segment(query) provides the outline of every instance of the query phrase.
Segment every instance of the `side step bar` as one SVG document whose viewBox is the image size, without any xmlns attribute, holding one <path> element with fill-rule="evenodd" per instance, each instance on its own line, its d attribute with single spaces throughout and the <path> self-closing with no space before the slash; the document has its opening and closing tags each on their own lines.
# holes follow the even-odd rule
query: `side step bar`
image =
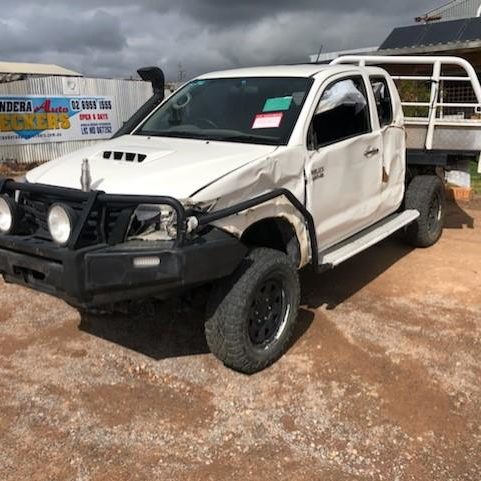
<svg viewBox="0 0 481 481">
<path fill-rule="evenodd" d="M 335 267 L 361 252 L 376 244 L 417 219 L 421 214 L 416 210 L 408 210 L 392 215 L 341 243 L 319 253 L 319 264 L 320 270 L 325 270 Z"/>
</svg>

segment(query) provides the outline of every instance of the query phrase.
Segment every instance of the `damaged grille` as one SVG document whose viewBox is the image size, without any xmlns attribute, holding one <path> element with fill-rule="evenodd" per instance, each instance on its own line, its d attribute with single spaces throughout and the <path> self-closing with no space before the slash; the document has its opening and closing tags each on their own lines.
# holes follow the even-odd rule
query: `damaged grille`
<svg viewBox="0 0 481 481">
<path fill-rule="evenodd" d="M 78 241 L 78 247 L 85 247 L 102 243 L 109 243 L 122 241 L 132 212 L 134 208 L 97 205 L 92 209 L 84 225 Z M 47 219 L 49 210 L 53 204 L 58 203 L 69 206 L 77 215 L 77 221 L 81 219 L 85 206 L 85 202 L 78 202 L 59 197 L 28 193 L 22 193 L 19 199 L 19 203 L 22 207 L 25 214 L 24 222 L 26 226 L 30 230 L 30 234 L 41 239 L 53 241 L 49 232 Z"/>
<path fill-rule="evenodd" d="M 35 245 L 54 243 L 48 228 L 48 214 L 51 207 L 55 204 L 60 204 L 70 209 L 75 214 L 73 230 L 71 234 L 67 248 L 73 250 L 84 247 L 102 245 L 115 245 L 125 243 L 134 210 L 140 205 L 146 204 L 171 206 L 177 214 L 177 238 L 174 245 L 182 245 L 185 238 L 186 216 L 186 210 L 180 201 L 172 197 L 165 196 L 109 194 L 96 190 L 85 192 L 76 189 L 25 182 L 18 182 L 0 177 L 0 195 L 6 195 L 15 200 L 18 206 L 18 213 L 14 231 L 11 235 L 12 241 L 20 238 Z"/>
</svg>

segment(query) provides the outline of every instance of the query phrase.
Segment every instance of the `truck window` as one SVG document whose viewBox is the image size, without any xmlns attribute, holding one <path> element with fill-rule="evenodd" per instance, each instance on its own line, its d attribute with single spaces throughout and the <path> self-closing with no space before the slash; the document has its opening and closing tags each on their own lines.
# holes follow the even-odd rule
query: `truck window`
<svg viewBox="0 0 481 481">
<path fill-rule="evenodd" d="M 370 77 L 371 84 L 374 94 L 375 99 L 381 128 L 392 124 L 393 120 L 393 112 L 391 95 L 387 81 L 384 77 Z"/>
<path fill-rule="evenodd" d="M 337 142 L 358 136 L 371 132 L 370 112 L 364 80 L 361 76 L 354 76 L 336 81 L 329 85 L 324 92 L 318 105 L 309 130 L 308 147 L 312 150 Z"/>
<path fill-rule="evenodd" d="M 173 95 L 152 114 L 133 134 L 137 135 L 168 137 L 272 145 L 287 145 L 291 135 L 313 82 L 312 78 L 270 77 L 243 77 L 233 78 L 198 79 L 191 82 Z"/>
</svg>

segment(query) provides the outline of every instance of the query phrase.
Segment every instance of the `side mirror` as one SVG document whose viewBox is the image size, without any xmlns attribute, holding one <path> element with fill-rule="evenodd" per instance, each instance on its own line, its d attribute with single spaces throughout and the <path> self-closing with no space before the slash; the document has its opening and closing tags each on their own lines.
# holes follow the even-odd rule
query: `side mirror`
<svg viewBox="0 0 481 481">
<path fill-rule="evenodd" d="M 356 113 L 360 112 L 367 105 L 367 101 L 363 94 L 358 90 L 352 80 L 345 80 L 337 83 L 327 90 L 325 91 L 317 108 L 315 114 L 317 116 L 335 109 L 342 106 L 350 106 L 356 108 Z"/>
</svg>

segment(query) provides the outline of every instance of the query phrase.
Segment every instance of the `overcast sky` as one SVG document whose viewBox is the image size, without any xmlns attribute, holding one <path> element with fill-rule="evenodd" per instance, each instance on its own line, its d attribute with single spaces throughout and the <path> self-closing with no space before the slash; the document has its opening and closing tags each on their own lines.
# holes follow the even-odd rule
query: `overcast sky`
<svg viewBox="0 0 481 481">
<path fill-rule="evenodd" d="M 300 0 L 177 0 L 1 0 L 0 21 L 0 60 L 54 63 L 79 71 L 86 75 L 113 77 L 130 77 L 139 66 L 156 65 L 163 67 L 169 79 L 176 79 L 180 62 L 188 78 L 212 70 L 242 66 L 304 61 L 322 45 L 326 51 L 378 45 L 395 26 L 413 23 L 414 17 L 445 2 L 439 0 Z"/>
</svg>

